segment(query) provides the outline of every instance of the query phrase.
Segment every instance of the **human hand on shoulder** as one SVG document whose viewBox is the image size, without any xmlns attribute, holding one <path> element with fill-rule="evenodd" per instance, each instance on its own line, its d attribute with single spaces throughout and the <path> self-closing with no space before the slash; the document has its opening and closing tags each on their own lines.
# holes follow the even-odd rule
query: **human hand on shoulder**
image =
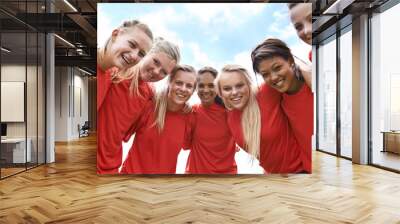
<svg viewBox="0 0 400 224">
<path fill-rule="evenodd" d="M 294 57 L 295 63 L 301 74 L 304 80 L 304 81 L 309 88 L 312 89 L 312 69 L 311 65 L 307 63 L 296 57 Z"/>
</svg>

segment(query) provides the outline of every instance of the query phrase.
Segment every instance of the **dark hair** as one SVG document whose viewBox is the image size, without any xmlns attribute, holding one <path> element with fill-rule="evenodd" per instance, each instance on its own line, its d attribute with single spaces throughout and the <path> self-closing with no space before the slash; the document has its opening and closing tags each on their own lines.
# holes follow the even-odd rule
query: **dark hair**
<svg viewBox="0 0 400 224">
<path fill-rule="evenodd" d="M 214 100 L 216 104 L 223 107 L 224 108 L 226 108 L 224 103 L 222 99 L 222 98 L 217 95 L 216 94 L 215 100 Z"/>
<path fill-rule="evenodd" d="M 207 72 L 211 73 L 214 78 L 216 78 L 218 74 L 218 71 L 212 67 L 208 66 L 206 66 L 202 68 L 198 71 L 198 75 L 201 75 Z"/>
<path fill-rule="evenodd" d="M 202 68 L 197 72 L 198 76 L 208 72 L 209 73 L 215 78 L 217 77 L 218 73 L 218 72 L 215 68 L 208 66 L 206 66 Z M 214 100 L 214 101 L 216 104 L 221 106 L 225 108 L 225 106 L 223 102 L 222 98 L 220 98 L 217 94 Z"/>
<path fill-rule="evenodd" d="M 287 5 L 289 9 L 289 10 L 293 8 L 294 7 L 300 3 L 287 3 Z"/>
<path fill-rule="evenodd" d="M 253 69 L 255 73 L 259 73 L 259 68 L 258 70 L 259 65 L 263 60 L 268 59 L 275 57 L 281 57 L 287 61 L 289 61 L 293 62 L 294 60 L 293 56 L 290 50 L 284 42 L 278 39 L 270 38 L 265 40 L 254 49 L 251 54 L 252 63 Z"/>
</svg>

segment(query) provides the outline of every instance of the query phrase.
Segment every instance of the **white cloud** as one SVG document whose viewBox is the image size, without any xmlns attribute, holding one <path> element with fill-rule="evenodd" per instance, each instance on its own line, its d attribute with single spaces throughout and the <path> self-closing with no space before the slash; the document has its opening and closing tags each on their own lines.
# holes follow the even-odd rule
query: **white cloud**
<svg viewBox="0 0 400 224">
<path fill-rule="evenodd" d="M 148 25 L 152 31 L 155 37 L 161 37 L 176 44 L 181 48 L 183 47 L 183 41 L 177 33 L 168 28 L 171 25 L 179 23 L 185 20 L 184 19 L 181 14 L 177 13 L 172 7 L 166 7 L 161 10 L 155 11 L 144 15 L 139 18 L 139 20 Z"/>
<path fill-rule="evenodd" d="M 162 37 L 176 44 L 182 49 L 183 41 L 177 33 L 168 28 L 171 24 L 177 24 L 183 21 L 182 14 L 178 13 L 170 6 L 157 11 L 145 14 L 139 17 L 133 17 L 127 14 L 127 17 L 122 18 L 122 20 L 117 22 L 117 26 L 126 20 L 137 19 L 149 26 L 153 33 L 153 37 Z M 114 28 L 111 24 L 111 16 L 108 15 L 102 7 L 99 7 L 98 16 L 98 46 L 102 46 L 111 34 L 111 33 Z"/>
<path fill-rule="evenodd" d="M 99 7 L 98 11 L 97 22 L 98 26 L 97 27 L 97 47 L 103 47 L 108 38 L 110 37 L 112 32 L 113 28 L 111 25 L 110 18 L 108 14 L 102 10 L 102 7 Z"/>
<path fill-rule="evenodd" d="M 237 9 L 238 7 L 239 12 L 246 13 L 252 16 L 256 15 L 264 11 L 268 4 L 263 4 L 257 3 L 249 4 L 245 3 L 243 4 L 238 4 Z"/>
<path fill-rule="evenodd" d="M 251 57 L 251 52 L 249 51 L 244 51 L 239 53 L 234 56 L 233 61 L 236 64 L 238 64 L 244 67 L 248 70 L 249 74 L 251 74 L 253 73 Z"/>
<path fill-rule="evenodd" d="M 214 4 L 208 3 L 210 4 L 185 4 L 184 7 L 191 16 L 196 17 L 196 18 L 204 23 L 208 23 L 214 19 L 216 17 L 217 17 L 222 14 L 225 14 L 230 13 L 224 8 L 223 8 L 221 4 Z"/>
<path fill-rule="evenodd" d="M 217 35 L 215 35 L 211 37 L 211 42 L 215 42 L 219 40 L 219 36 Z"/>
<path fill-rule="evenodd" d="M 297 35 L 295 30 L 292 24 L 287 25 L 283 27 L 277 22 L 275 22 L 270 25 L 268 30 L 272 33 L 275 37 L 284 41 L 288 41 L 291 38 Z"/>
<path fill-rule="evenodd" d="M 234 64 L 238 64 L 246 68 L 249 74 L 252 79 L 253 83 L 259 84 L 259 85 L 263 83 L 263 82 L 262 78 L 258 75 L 255 76 L 255 74 L 253 70 L 251 58 L 251 51 L 244 51 L 235 55 L 233 61 Z"/>
<path fill-rule="evenodd" d="M 276 21 L 280 21 L 284 19 L 289 18 L 288 10 L 285 7 L 283 10 L 279 10 L 274 12 L 273 14 L 273 18 L 274 17 Z"/>
<path fill-rule="evenodd" d="M 194 42 L 191 42 L 187 44 L 187 46 L 191 51 L 192 57 L 193 55 L 193 60 L 190 64 L 196 68 L 197 69 L 198 69 L 204 66 L 215 66 L 215 62 L 209 58 L 208 54 L 203 51 L 198 43 Z"/>
<path fill-rule="evenodd" d="M 291 38 L 297 35 L 296 31 L 293 26 L 290 22 L 290 20 L 287 7 L 284 7 L 283 9 L 276 11 L 272 14 L 274 21 L 269 25 L 268 30 L 270 33 L 270 35 L 276 38 L 280 39 L 284 41 L 288 41 Z M 284 21 L 288 21 L 289 19 L 289 23 L 282 22 Z"/>
<path fill-rule="evenodd" d="M 189 15 L 199 20 L 206 25 L 226 23 L 225 24 L 229 25 L 236 25 L 244 23 L 250 18 L 262 12 L 267 5 L 268 4 L 243 4 L 221 3 L 217 4 L 213 3 L 209 3 L 201 4 L 195 3 L 197 4 L 185 4 L 184 7 L 187 11 Z"/>
<path fill-rule="evenodd" d="M 293 45 L 289 45 L 289 47 L 291 50 L 292 54 L 300 58 L 306 62 L 309 62 L 308 56 L 311 49 L 311 46 L 307 44 L 300 40 L 295 44 Z"/>
</svg>

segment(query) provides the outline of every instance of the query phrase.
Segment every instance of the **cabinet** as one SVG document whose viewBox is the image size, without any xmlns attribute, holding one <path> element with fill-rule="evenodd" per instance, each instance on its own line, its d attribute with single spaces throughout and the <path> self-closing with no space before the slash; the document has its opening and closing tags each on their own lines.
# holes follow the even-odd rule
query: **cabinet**
<svg viewBox="0 0 400 224">
<path fill-rule="evenodd" d="M 388 132 L 382 132 L 383 134 L 383 152 L 390 152 L 400 154 L 400 131 L 390 131 Z"/>
<path fill-rule="evenodd" d="M 31 139 L 27 138 L 26 142 L 24 138 L 8 138 L 6 139 L 2 139 L 1 142 L 1 158 L 6 164 L 10 164 L 11 163 L 16 164 L 28 162 L 31 162 L 31 146 L 32 144 Z M 27 143 L 26 152 L 25 149 L 25 144 Z"/>
</svg>

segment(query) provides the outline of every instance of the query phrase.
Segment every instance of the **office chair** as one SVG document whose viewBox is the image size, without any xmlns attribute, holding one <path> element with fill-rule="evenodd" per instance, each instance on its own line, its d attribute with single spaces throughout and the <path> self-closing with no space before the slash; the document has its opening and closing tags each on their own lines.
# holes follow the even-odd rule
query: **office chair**
<svg viewBox="0 0 400 224">
<path fill-rule="evenodd" d="M 79 138 L 82 137 L 86 137 L 90 134 L 88 132 L 90 128 L 89 121 L 85 121 L 84 125 L 83 126 L 79 128 L 79 124 L 78 126 L 79 130 Z"/>
</svg>

